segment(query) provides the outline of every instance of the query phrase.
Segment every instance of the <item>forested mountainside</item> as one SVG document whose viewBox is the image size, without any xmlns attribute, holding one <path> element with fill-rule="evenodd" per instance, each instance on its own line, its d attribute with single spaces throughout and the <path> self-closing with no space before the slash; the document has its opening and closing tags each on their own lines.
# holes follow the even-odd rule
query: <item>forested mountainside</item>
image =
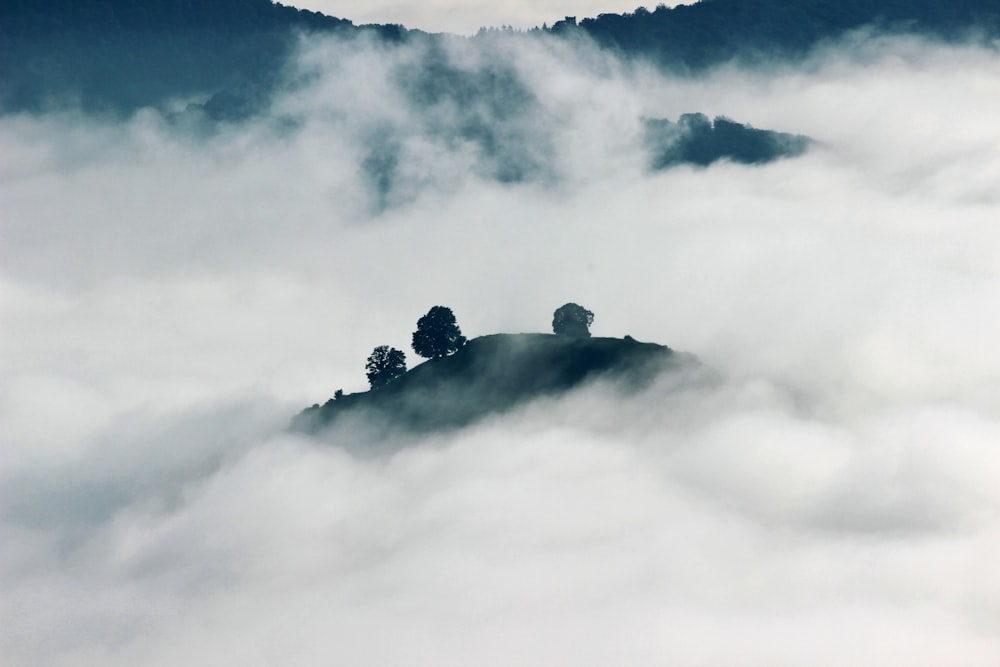
<svg viewBox="0 0 1000 667">
<path fill-rule="evenodd" d="M 126 112 L 185 96 L 203 94 L 209 114 L 230 118 L 248 115 L 265 104 L 285 70 L 299 33 L 369 34 L 394 43 L 412 38 L 441 39 L 395 25 L 354 26 L 353 22 L 262 0 L 3 0 L 0 4 L 0 106 L 5 112 L 81 106 L 90 111 Z M 703 0 L 695 4 L 622 14 L 602 14 L 595 18 L 565 19 L 532 35 L 585 36 L 606 48 L 680 71 L 692 71 L 734 59 L 757 63 L 802 56 L 816 45 L 865 27 L 893 32 L 913 32 L 945 39 L 1000 35 L 1000 0 L 754 0 Z"/>
<path fill-rule="evenodd" d="M 663 66 L 685 70 L 696 70 L 734 59 L 756 62 L 801 57 L 821 42 L 837 39 L 852 31 L 864 28 L 893 33 L 914 33 L 950 40 L 1000 35 L 1000 0 L 815 0 L 702 0 L 696 3 L 669 8 L 661 5 L 652 12 L 641 8 L 630 14 L 606 14 L 580 20 L 570 16 L 548 29 L 557 34 L 583 33 L 601 45 L 627 55 L 645 57 Z"/>
<path fill-rule="evenodd" d="M 78 105 L 88 111 L 130 111 L 145 106 L 155 106 L 177 96 L 224 93 L 215 103 L 228 106 L 228 113 L 259 104 L 279 77 L 300 33 L 350 33 L 366 29 L 388 40 L 398 39 L 406 32 L 398 26 L 374 26 L 359 28 L 347 20 L 260 0 L 4 0 L 0 6 L 0 103 L 6 111 L 49 109 Z"/>
</svg>

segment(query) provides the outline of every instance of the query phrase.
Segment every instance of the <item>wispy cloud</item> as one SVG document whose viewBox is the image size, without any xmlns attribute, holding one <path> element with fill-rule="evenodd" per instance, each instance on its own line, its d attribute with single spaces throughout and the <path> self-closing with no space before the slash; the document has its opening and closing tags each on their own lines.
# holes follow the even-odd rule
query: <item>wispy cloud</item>
<svg viewBox="0 0 1000 667">
<path fill-rule="evenodd" d="M 461 75 L 514 77 L 524 105 L 509 119 L 480 98 L 420 100 L 406 76 L 425 52 L 354 43 L 308 45 L 301 65 L 314 79 L 279 98 L 272 116 L 205 135 L 146 112 L 121 125 L 75 115 L 3 117 L 2 316 L 2 646 L 5 664 L 608 664 L 990 664 L 997 652 L 1000 591 L 992 556 L 1000 549 L 1000 392 L 1000 230 L 1000 133 L 995 118 L 1000 66 L 990 50 L 881 39 L 840 45 L 799 66 L 749 71 L 720 69 L 700 79 L 673 79 L 573 46 L 500 40 L 472 55 L 459 43 L 440 57 Z M 694 352 L 726 378 L 714 390 L 688 390 L 668 379 L 628 401 L 596 387 L 455 433 L 384 444 L 365 457 L 366 432 L 341 429 L 316 440 L 281 433 L 287 418 L 307 404 L 364 387 L 364 360 L 376 343 L 406 349 L 417 318 L 435 303 L 451 306 L 466 334 L 547 330 L 553 309 L 571 299 L 596 312 L 594 335 L 633 336 Z M 725 163 L 650 174 L 641 144 L 643 118 L 675 118 L 691 110 L 813 137 L 822 143 L 800 158 L 754 167 Z M 497 180 L 497 156 L 475 131 L 480 120 L 545 167 L 518 180 Z M 364 166 L 376 139 L 396 146 L 395 179 L 379 194 Z"/>
</svg>

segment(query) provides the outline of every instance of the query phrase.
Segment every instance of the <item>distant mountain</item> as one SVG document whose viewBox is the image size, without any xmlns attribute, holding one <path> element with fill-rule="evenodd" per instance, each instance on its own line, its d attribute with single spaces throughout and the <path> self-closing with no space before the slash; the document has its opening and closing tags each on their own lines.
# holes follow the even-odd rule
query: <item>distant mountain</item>
<svg viewBox="0 0 1000 667">
<path fill-rule="evenodd" d="M 840 38 L 853 31 L 868 27 L 882 32 L 922 34 L 948 40 L 1000 36 L 1000 0 L 702 0 L 696 3 L 669 8 L 662 5 L 651 11 L 641 8 L 630 14 L 604 14 L 577 22 L 576 17 L 568 17 L 548 29 L 553 34 L 585 34 L 601 45 L 627 56 L 644 58 L 671 69 L 693 71 L 732 60 L 756 63 L 801 57 L 823 42 Z"/>
<path fill-rule="evenodd" d="M 261 105 L 281 72 L 300 32 L 351 33 L 360 30 L 349 21 L 262 0 L 1 0 L 0 13 L 0 109 L 7 111 L 48 109 L 77 104 L 90 111 L 128 112 L 144 106 L 154 106 L 181 95 L 223 93 L 207 110 L 222 115 L 240 115 Z M 407 32 L 398 26 L 373 26 L 364 28 L 388 40 L 400 40 Z"/>
<path fill-rule="evenodd" d="M 294 419 L 293 429 L 310 433 L 348 420 L 361 420 L 368 428 L 392 430 L 425 431 L 464 426 L 490 415 L 502 413 L 540 397 L 557 396 L 591 381 L 601 379 L 626 392 L 635 391 L 646 386 L 662 373 L 692 372 L 701 381 L 709 381 L 712 376 L 692 355 L 676 352 L 665 346 L 637 341 L 631 338 L 575 338 L 550 334 L 495 334 L 474 339 L 451 356 L 430 360 L 412 369 L 386 386 L 376 390 L 341 396 L 305 410 Z"/>
<path fill-rule="evenodd" d="M 210 117 L 236 120 L 264 108 L 283 74 L 298 33 L 356 34 L 364 31 L 393 44 L 418 38 L 433 44 L 441 38 L 394 25 L 356 26 L 349 21 L 262 0 L 0 0 L 0 112 L 33 111 L 79 105 L 85 110 L 127 113 L 144 106 L 158 106 L 173 98 L 201 94 L 210 98 L 203 108 Z M 586 35 L 600 45 L 628 57 L 642 58 L 674 70 L 693 71 L 735 59 L 752 63 L 801 57 L 818 44 L 864 27 L 897 32 L 911 32 L 954 40 L 974 34 L 990 37 L 1000 36 L 1000 0 L 703 0 L 695 4 L 622 14 L 603 14 L 578 21 L 573 17 L 529 35 Z M 448 86 L 447 80 L 431 85 Z"/>
</svg>

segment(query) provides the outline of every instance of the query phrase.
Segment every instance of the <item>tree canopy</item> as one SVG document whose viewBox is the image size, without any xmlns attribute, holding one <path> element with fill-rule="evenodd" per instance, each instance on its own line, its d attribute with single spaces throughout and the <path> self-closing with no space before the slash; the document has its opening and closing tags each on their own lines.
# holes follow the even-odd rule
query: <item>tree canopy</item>
<svg viewBox="0 0 1000 667">
<path fill-rule="evenodd" d="M 442 306 L 434 306 L 422 317 L 417 321 L 417 329 L 412 336 L 412 348 L 419 355 L 426 358 L 438 358 L 450 355 L 466 344 L 466 340 L 457 324 L 454 314 L 450 308 Z"/>
<path fill-rule="evenodd" d="M 377 389 L 386 385 L 405 373 L 406 369 L 405 354 L 401 350 L 384 345 L 375 347 L 366 364 L 366 374 L 372 389 Z"/>
<path fill-rule="evenodd" d="M 589 326 L 593 323 L 594 313 L 575 303 L 566 303 L 555 311 L 552 326 L 555 334 L 573 337 L 591 337 Z"/>
</svg>

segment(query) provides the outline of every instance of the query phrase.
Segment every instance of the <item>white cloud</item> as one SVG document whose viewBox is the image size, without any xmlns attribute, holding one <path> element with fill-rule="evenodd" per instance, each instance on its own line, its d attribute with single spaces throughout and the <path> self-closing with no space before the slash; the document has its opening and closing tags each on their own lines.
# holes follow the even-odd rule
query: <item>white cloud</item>
<svg viewBox="0 0 1000 667">
<path fill-rule="evenodd" d="M 281 118 L 195 137 L 148 113 L 120 126 L 75 116 L 3 118 L 2 224 L 3 438 L 0 650 L 11 665 L 446 664 L 990 664 L 999 649 L 1000 585 L 991 557 L 999 550 L 1000 362 L 992 347 L 1000 337 L 1000 200 L 993 187 L 1000 168 L 1000 131 L 994 121 L 1000 66 L 990 51 L 904 42 L 853 43 L 856 58 L 833 50 L 800 67 L 677 80 L 555 47 L 499 40 L 478 56 L 455 48 L 468 69 L 511 60 L 537 101 L 501 127 L 515 149 L 524 138 L 544 147 L 548 170 L 540 180 L 504 185 L 489 179 L 494 159 L 452 131 L 464 108 L 418 109 L 391 73 L 417 54 L 358 45 L 316 45 L 305 62 L 322 76 L 276 105 Z M 467 335 L 547 329 L 553 309 L 570 299 L 595 311 L 594 334 L 654 340 L 697 353 L 726 378 L 716 390 L 685 390 L 667 381 L 628 401 L 597 387 L 456 433 L 413 439 L 365 457 L 366 434 L 342 430 L 316 440 L 279 433 L 295 409 L 364 386 L 363 360 L 377 343 L 406 349 L 415 320 L 436 302 L 453 307 Z M 804 157 L 760 167 L 725 164 L 646 175 L 639 145 L 640 116 L 675 118 L 687 110 L 725 115 L 761 127 L 809 134 L 824 143 Z M 375 135 L 399 142 L 400 170 L 389 206 L 379 211 L 360 165 Z"/>
</svg>

